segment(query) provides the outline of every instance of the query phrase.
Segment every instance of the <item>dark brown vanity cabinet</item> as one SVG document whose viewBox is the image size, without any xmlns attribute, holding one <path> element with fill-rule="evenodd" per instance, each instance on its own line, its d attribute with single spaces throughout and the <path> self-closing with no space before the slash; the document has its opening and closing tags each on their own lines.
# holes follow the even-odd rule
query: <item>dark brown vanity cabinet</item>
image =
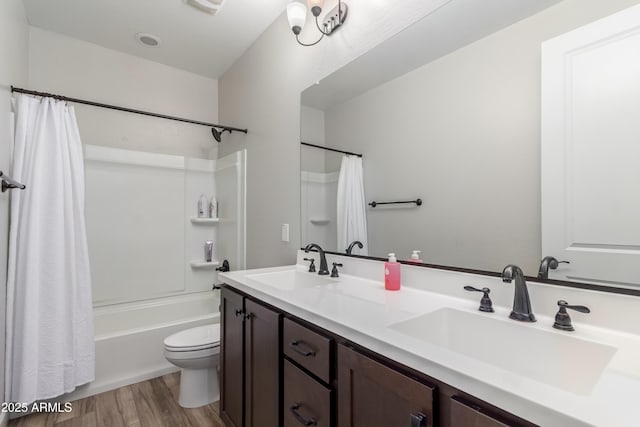
<svg viewBox="0 0 640 427">
<path fill-rule="evenodd" d="M 221 349 L 220 358 L 221 392 L 220 411 L 222 419 L 228 427 L 271 427 L 278 426 L 280 422 L 280 382 L 281 378 L 280 347 L 280 320 L 282 315 L 253 300 L 246 298 L 224 286 L 221 293 Z"/>
<path fill-rule="evenodd" d="M 437 380 L 370 351 L 335 334 L 292 316 L 224 286 L 221 295 L 221 417 L 228 427 L 297 427 L 306 426 L 329 427 L 534 427 L 535 425 Z"/>
<path fill-rule="evenodd" d="M 423 427 L 434 427 L 434 399 L 436 387 L 418 381 L 376 361 L 344 345 L 338 345 L 338 427 L 386 427 L 390 426 Z"/>
</svg>

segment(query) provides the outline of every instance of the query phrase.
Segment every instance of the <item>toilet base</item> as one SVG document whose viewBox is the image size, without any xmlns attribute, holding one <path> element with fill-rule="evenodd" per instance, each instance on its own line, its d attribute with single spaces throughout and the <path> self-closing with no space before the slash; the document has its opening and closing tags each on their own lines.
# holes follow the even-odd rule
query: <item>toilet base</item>
<svg viewBox="0 0 640 427">
<path fill-rule="evenodd" d="M 209 404 L 219 400 L 219 391 L 218 374 L 215 367 L 207 369 L 190 369 L 182 368 L 180 377 L 179 406 L 186 408 L 195 408 Z"/>
</svg>

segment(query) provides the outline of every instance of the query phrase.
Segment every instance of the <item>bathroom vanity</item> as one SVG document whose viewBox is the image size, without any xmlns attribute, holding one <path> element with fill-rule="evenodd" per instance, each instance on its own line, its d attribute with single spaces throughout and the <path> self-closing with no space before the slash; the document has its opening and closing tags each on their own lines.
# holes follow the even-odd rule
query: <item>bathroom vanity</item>
<svg viewBox="0 0 640 427">
<path fill-rule="evenodd" d="M 409 265 L 402 265 L 403 286 L 399 292 L 385 291 L 382 282 L 382 262 L 329 255 L 329 260 L 345 264 L 339 279 L 308 272 L 303 258 L 312 255 L 299 252 L 298 265 L 227 273 L 222 276 L 226 284 L 222 291 L 221 416 L 231 426 L 283 425 L 352 426 L 533 426 L 635 425 L 640 413 L 633 396 L 640 396 L 640 337 L 637 330 L 615 326 L 636 315 L 637 297 L 594 292 L 529 282 L 529 289 L 538 322 L 525 324 L 508 318 L 513 296 L 513 285 L 504 284 L 497 278 Z M 560 332 L 551 327 L 559 298 L 591 306 L 592 314 L 571 313 L 576 332 Z M 480 295 L 464 291 L 463 286 L 490 287 L 496 313 L 479 313 Z M 613 307 L 627 312 L 627 316 L 606 312 Z"/>
</svg>

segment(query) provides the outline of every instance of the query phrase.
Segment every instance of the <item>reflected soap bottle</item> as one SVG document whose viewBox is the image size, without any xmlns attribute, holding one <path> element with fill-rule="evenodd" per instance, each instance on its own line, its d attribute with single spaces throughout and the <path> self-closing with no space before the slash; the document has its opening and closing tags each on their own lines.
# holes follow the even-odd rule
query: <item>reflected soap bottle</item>
<svg viewBox="0 0 640 427">
<path fill-rule="evenodd" d="M 421 251 L 419 250 L 413 250 L 411 257 L 407 260 L 410 262 L 417 263 L 421 263 L 423 262 L 420 256 Z"/>
<path fill-rule="evenodd" d="M 400 289 L 400 263 L 398 263 L 396 258 L 395 253 L 388 253 L 388 261 L 384 264 L 385 270 L 385 290 L 396 291 Z"/>
</svg>

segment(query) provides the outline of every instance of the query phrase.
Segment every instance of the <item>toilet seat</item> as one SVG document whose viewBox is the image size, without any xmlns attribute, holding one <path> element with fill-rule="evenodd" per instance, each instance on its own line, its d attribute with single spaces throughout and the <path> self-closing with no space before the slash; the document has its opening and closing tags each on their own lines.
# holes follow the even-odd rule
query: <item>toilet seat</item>
<svg viewBox="0 0 640 427">
<path fill-rule="evenodd" d="M 183 351 L 178 351 L 165 347 L 164 352 L 164 356 L 174 364 L 178 361 L 185 360 L 190 360 L 208 358 L 218 355 L 220 351 L 219 346 L 199 350 Z"/>
<path fill-rule="evenodd" d="M 219 343 L 215 343 L 217 344 L 210 344 L 201 346 L 183 347 L 177 347 L 169 346 L 165 345 L 165 350 L 173 352 L 186 352 L 204 350 L 215 348 L 219 348 Z"/>
<path fill-rule="evenodd" d="M 220 329 L 219 324 L 211 324 L 184 330 L 169 336 L 164 341 L 165 350 L 173 352 L 184 352 L 204 350 L 219 347 L 220 341 Z"/>
</svg>

